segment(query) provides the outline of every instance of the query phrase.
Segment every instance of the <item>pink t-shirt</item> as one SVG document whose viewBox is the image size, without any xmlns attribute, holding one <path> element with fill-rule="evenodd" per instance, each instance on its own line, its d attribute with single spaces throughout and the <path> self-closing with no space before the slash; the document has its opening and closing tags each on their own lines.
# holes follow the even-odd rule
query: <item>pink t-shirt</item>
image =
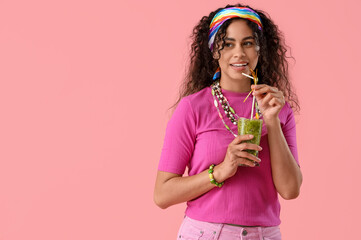
<svg viewBox="0 0 361 240">
<path fill-rule="evenodd" d="M 258 153 L 261 160 L 260 167 L 239 167 L 235 175 L 231 178 L 227 179 L 222 188 L 215 188 L 193 200 L 187 202 L 186 215 L 191 218 L 202 221 L 218 223 L 226 223 L 253 226 L 275 226 L 280 224 L 280 205 L 278 199 L 278 194 L 273 183 L 270 162 L 270 155 L 266 128 L 263 124 L 260 146 L 264 149 Z M 234 137 L 225 127 L 218 115 L 217 110 L 213 103 L 213 97 L 209 86 L 181 100 L 167 126 L 165 138 L 158 170 L 183 175 L 187 166 L 189 176 L 197 174 L 209 168 L 211 164 L 220 164 L 224 159 L 227 147 Z M 293 112 L 290 106 L 287 102 L 279 114 L 282 130 L 291 151 L 298 164 L 298 159 L 296 141 L 296 127 Z M 237 93 L 221 89 L 231 105 L 239 116 L 249 118 L 251 114 L 252 95 L 243 103 L 248 93 Z M 220 109 L 227 125 L 231 127 L 232 131 L 237 133 L 237 128 L 225 115 L 223 109 Z"/>
</svg>

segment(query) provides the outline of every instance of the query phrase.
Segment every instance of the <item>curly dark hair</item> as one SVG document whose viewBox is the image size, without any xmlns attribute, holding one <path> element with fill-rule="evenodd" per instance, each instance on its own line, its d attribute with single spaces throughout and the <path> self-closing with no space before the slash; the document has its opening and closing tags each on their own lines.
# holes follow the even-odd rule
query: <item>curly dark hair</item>
<svg viewBox="0 0 361 240">
<path fill-rule="evenodd" d="M 254 10 L 260 16 L 263 27 L 262 31 L 258 28 L 257 24 L 246 19 L 248 25 L 253 31 L 257 45 L 260 47 L 259 58 L 256 68 L 258 71 L 259 84 L 265 84 L 276 87 L 284 93 L 285 98 L 290 104 L 293 109 L 298 112 L 300 109 L 297 96 L 294 91 L 289 79 L 287 58 L 294 58 L 286 55 L 287 50 L 283 34 L 273 22 L 270 18 L 268 14 L 263 11 L 251 8 L 247 5 L 235 4 L 237 5 L 228 5 L 210 13 L 209 16 L 204 16 L 194 28 L 191 37 L 192 40 L 189 67 L 186 76 L 180 89 L 179 97 L 174 106 L 176 106 L 183 97 L 190 95 L 199 91 L 206 87 L 210 86 L 213 82 L 213 75 L 218 67 L 218 59 L 213 58 L 214 51 L 217 51 L 220 57 L 220 51 L 224 48 L 227 27 L 237 18 L 231 19 L 225 22 L 219 29 L 215 38 L 213 52 L 211 52 L 208 46 L 208 41 L 209 27 L 212 20 L 216 13 L 225 8 L 232 7 L 247 7 Z"/>
</svg>

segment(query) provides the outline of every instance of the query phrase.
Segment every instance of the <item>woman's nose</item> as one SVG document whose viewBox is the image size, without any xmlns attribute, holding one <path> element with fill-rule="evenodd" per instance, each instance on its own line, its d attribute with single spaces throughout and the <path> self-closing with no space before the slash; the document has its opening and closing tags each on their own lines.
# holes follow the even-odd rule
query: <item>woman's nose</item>
<svg viewBox="0 0 361 240">
<path fill-rule="evenodd" d="M 245 56 L 245 52 L 242 46 L 239 45 L 235 47 L 234 50 L 234 56 L 238 57 Z"/>
</svg>

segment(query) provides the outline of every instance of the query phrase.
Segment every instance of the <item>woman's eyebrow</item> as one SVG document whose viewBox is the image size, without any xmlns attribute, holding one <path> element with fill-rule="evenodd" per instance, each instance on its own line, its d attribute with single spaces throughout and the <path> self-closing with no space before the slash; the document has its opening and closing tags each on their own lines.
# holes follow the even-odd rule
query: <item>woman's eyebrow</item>
<svg viewBox="0 0 361 240">
<path fill-rule="evenodd" d="M 226 37 L 225 40 L 228 41 L 237 41 L 233 38 Z"/>
<path fill-rule="evenodd" d="M 242 41 L 250 39 L 255 39 L 255 37 L 253 36 L 248 36 L 244 38 L 243 37 Z M 226 37 L 225 40 L 228 41 L 236 41 L 234 38 Z"/>
</svg>

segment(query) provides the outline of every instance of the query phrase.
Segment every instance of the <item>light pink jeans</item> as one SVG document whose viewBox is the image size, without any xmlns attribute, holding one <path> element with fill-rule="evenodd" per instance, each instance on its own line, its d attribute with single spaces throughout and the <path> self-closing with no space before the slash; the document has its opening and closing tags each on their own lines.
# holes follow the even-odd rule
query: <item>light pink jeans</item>
<svg viewBox="0 0 361 240">
<path fill-rule="evenodd" d="M 211 240 L 237 240 L 235 239 L 244 240 L 281 240 L 281 235 L 279 226 L 269 227 L 244 227 L 213 223 L 205 222 L 192 219 L 186 216 L 183 221 L 180 228 L 177 238 L 177 240 L 200 240 L 204 239 Z"/>
</svg>

